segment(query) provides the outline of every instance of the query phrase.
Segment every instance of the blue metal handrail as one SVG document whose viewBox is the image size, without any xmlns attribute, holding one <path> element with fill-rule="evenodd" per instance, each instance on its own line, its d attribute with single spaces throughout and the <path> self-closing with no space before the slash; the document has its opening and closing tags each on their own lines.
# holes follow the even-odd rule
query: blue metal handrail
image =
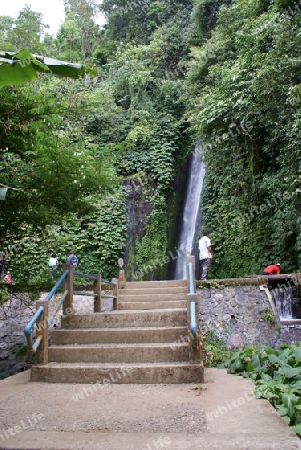
<svg viewBox="0 0 301 450">
<path fill-rule="evenodd" d="M 45 300 L 49 301 L 57 291 L 58 289 L 61 285 L 64 280 L 65 280 L 69 273 L 69 270 L 66 270 L 57 282 L 53 288 L 46 297 Z"/>
<path fill-rule="evenodd" d="M 42 340 L 42 335 L 37 336 L 35 343 L 33 345 L 32 338 L 32 333 L 33 327 L 44 312 L 43 306 L 40 306 L 32 318 L 28 323 L 24 329 L 24 333 L 30 350 L 35 351 L 37 350 Z M 45 301 L 50 301 L 69 274 L 69 270 L 65 270 L 50 292 L 46 295 Z M 65 300 L 69 292 L 68 290 L 64 290 L 63 294 L 54 311 L 47 321 L 48 328 L 52 325 L 54 318 L 58 311 L 61 307 Z M 84 274 L 77 271 L 73 271 L 73 275 L 96 281 L 99 279 L 99 276 L 93 275 Z M 90 295 L 94 297 L 98 297 L 96 293 L 91 294 L 78 292 L 79 291 L 73 291 L 74 294 L 81 294 Z M 101 280 L 105 283 L 113 286 L 117 286 L 117 283 L 111 282 L 107 280 Z M 116 299 L 116 296 L 106 295 L 101 295 L 102 298 L 111 298 Z"/>
<path fill-rule="evenodd" d="M 41 316 L 43 314 L 44 308 L 41 306 L 36 312 L 32 318 L 25 327 L 24 329 L 24 333 L 26 337 L 28 344 L 31 350 L 33 347 L 31 335 L 33 326 L 36 322 Z"/>
<path fill-rule="evenodd" d="M 32 330 L 37 321 L 42 315 L 45 309 L 41 306 L 36 312 L 32 318 L 24 328 L 24 333 L 30 350 L 36 351 L 40 344 L 41 338 L 36 340 L 36 341 L 33 345 L 32 340 Z M 49 293 L 48 294 L 45 299 L 46 301 L 50 301 L 68 275 L 70 270 L 66 270 Z M 52 315 L 48 320 L 48 326 L 52 325 L 53 319 L 59 308 L 60 308 L 68 293 L 68 291 L 65 291 L 55 311 Z"/>
<path fill-rule="evenodd" d="M 193 294 L 195 293 L 194 284 L 194 280 L 193 265 L 190 261 L 188 264 L 188 282 L 189 294 Z"/>
<path fill-rule="evenodd" d="M 197 331 L 196 312 L 196 303 L 194 302 L 190 302 L 190 332 L 194 335 Z M 188 264 L 188 293 L 191 294 L 195 294 L 195 289 L 194 274 L 193 265 L 190 261 Z"/>
</svg>

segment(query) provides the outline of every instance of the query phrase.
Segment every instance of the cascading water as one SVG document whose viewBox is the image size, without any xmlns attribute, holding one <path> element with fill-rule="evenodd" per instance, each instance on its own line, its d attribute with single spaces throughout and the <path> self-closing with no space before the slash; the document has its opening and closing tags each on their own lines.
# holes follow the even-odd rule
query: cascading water
<svg viewBox="0 0 301 450">
<path fill-rule="evenodd" d="M 284 287 L 279 287 L 271 290 L 272 296 L 273 299 L 275 304 L 279 319 L 282 320 L 291 320 L 292 318 L 292 300 L 294 289 L 294 287 L 290 286 L 286 286 L 283 288 Z"/>
<path fill-rule="evenodd" d="M 179 280 L 186 278 L 186 253 L 193 254 L 197 236 L 198 234 L 198 221 L 200 214 L 200 203 L 201 195 L 205 173 L 205 168 L 200 158 L 201 152 L 201 147 L 199 143 L 196 143 L 194 151 L 191 158 L 190 169 L 188 179 L 185 204 L 184 205 L 182 222 L 180 236 L 178 244 L 176 269 L 174 278 Z"/>
</svg>

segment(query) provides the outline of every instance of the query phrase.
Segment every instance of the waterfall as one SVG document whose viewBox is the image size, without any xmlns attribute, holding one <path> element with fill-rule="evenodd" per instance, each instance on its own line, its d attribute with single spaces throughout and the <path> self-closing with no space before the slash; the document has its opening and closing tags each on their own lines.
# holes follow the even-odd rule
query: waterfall
<svg viewBox="0 0 301 450">
<path fill-rule="evenodd" d="M 190 164 L 190 169 L 187 182 L 187 186 L 185 202 L 183 210 L 183 216 L 180 231 L 180 237 L 178 243 L 176 271 L 175 274 L 175 279 L 186 279 L 186 253 L 190 253 L 193 254 L 195 248 L 196 240 L 198 236 L 198 220 L 200 216 L 200 201 L 205 171 L 204 164 L 200 161 L 201 148 L 200 144 L 196 143 L 194 151 L 192 154 Z"/>
<path fill-rule="evenodd" d="M 294 291 L 294 286 L 283 286 L 271 290 L 273 300 L 275 304 L 279 319 L 282 320 L 291 320 L 293 316 L 292 315 L 292 302 Z"/>
</svg>

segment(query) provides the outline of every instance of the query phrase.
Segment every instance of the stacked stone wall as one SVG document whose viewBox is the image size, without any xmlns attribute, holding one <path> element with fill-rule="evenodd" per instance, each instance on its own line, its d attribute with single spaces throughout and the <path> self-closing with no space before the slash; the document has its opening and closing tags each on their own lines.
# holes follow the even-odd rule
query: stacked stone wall
<svg viewBox="0 0 301 450">
<path fill-rule="evenodd" d="M 231 286 L 223 286 L 221 279 L 221 284 L 216 287 L 212 287 L 208 286 L 197 289 L 197 294 L 199 309 L 199 316 L 203 333 L 210 331 L 212 332 L 231 349 L 240 348 L 244 346 L 257 345 L 265 345 L 276 348 L 282 343 L 290 344 L 298 342 L 301 342 L 301 324 L 290 325 L 290 327 L 281 324 L 278 317 L 275 313 L 275 308 L 269 299 L 265 290 L 261 290 L 259 284 Z"/>
</svg>

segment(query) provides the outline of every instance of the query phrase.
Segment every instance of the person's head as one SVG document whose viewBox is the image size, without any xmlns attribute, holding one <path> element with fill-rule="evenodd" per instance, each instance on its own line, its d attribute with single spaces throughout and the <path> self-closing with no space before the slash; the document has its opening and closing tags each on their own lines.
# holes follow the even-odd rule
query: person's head
<svg viewBox="0 0 301 450">
<path fill-rule="evenodd" d="M 281 266 L 280 263 L 276 263 L 275 265 L 279 267 L 279 270 Z"/>
<path fill-rule="evenodd" d="M 70 255 L 74 255 L 74 251 L 72 250 L 70 250 Z"/>
<path fill-rule="evenodd" d="M 203 236 L 207 236 L 210 235 L 210 231 L 206 230 L 204 231 L 203 232 Z"/>
<path fill-rule="evenodd" d="M 51 256 L 51 257 L 55 258 L 56 257 L 56 253 L 52 253 Z"/>
</svg>

